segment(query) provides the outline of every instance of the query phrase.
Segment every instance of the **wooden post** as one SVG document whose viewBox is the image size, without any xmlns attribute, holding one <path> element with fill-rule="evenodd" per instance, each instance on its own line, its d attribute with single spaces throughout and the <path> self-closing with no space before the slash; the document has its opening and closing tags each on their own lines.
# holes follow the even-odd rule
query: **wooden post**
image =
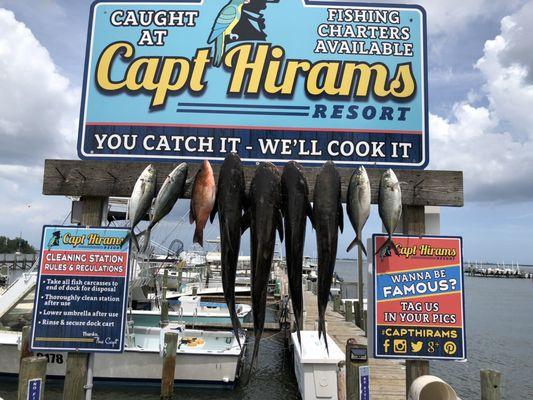
<svg viewBox="0 0 533 400">
<path fill-rule="evenodd" d="M 333 308 L 334 311 L 338 313 L 340 312 L 341 297 L 340 294 L 336 294 L 334 297 Z"/>
<path fill-rule="evenodd" d="M 357 300 L 356 299 L 353 303 L 354 313 L 354 324 L 357 326 L 361 327 L 362 325 L 362 316 L 359 315 L 359 304 L 358 306 L 359 301 Z"/>
<path fill-rule="evenodd" d="M 362 327 L 362 321 L 364 305 L 363 295 L 364 284 L 363 269 L 363 265 L 362 258 L 363 254 L 362 249 L 360 245 L 357 246 L 358 252 L 358 280 L 357 284 L 358 288 L 358 301 L 357 306 L 356 304 L 357 309 L 355 313 L 356 317 L 355 322 L 359 327 Z"/>
<path fill-rule="evenodd" d="M 164 348 L 161 389 L 161 399 L 167 400 L 168 399 L 172 399 L 173 394 L 174 382 L 175 369 L 177 346 L 177 341 L 178 335 L 174 332 L 165 332 L 164 341 Z"/>
<path fill-rule="evenodd" d="M 340 400 L 346 400 L 346 378 L 345 374 L 346 374 L 345 370 L 346 370 L 344 361 L 342 361 L 338 363 L 337 375 L 337 399 Z"/>
<path fill-rule="evenodd" d="M 359 367 L 368 366 L 368 358 L 359 360 L 354 359 L 352 355 L 352 349 L 357 348 L 367 350 L 365 345 L 357 345 L 356 339 L 352 338 L 347 340 L 345 353 L 346 357 L 346 400 L 359 400 L 360 386 L 360 372 Z"/>
<path fill-rule="evenodd" d="M 81 353 L 69 352 L 67 357 L 65 378 L 63 392 L 63 400 L 85 400 L 85 386 L 87 383 L 87 373 L 89 361 L 89 353 Z M 82 206 L 81 226 L 101 226 L 107 210 L 107 198 L 103 197 L 85 197 L 81 198 Z"/>
<path fill-rule="evenodd" d="M 367 335 L 368 329 L 367 322 L 368 324 L 367 314 L 367 310 L 363 310 L 362 324 L 361 328 L 365 333 L 365 338 Z"/>
<path fill-rule="evenodd" d="M 352 322 L 353 320 L 353 302 L 348 300 L 345 300 L 344 305 L 345 303 L 345 320 L 349 322 Z"/>
<path fill-rule="evenodd" d="M 168 326 L 169 322 L 169 318 L 168 316 L 169 312 L 169 308 L 168 301 L 166 298 L 167 293 L 168 277 L 168 271 L 166 268 L 164 271 L 162 286 L 162 295 L 161 308 L 160 313 L 161 311 L 160 322 L 160 327 L 164 327 Z"/>
<path fill-rule="evenodd" d="M 22 362 L 22 359 L 29 357 L 30 357 L 34 354 L 30 351 L 30 342 L 31 326 L 24 326 L 22 329 L 21 343 L 20 364 L 21 366 Z"/>
<path fill-rule="evenodd" d="M 423 235 L 425 232 L 425 210 L 424 206 L 414 206 L 404 205 L 402 211 L 403 233 L 407 235 Z M 429 361 L 425 360 L 406 360 L 406 394 L 408 395 L 412 383 L 419 377 L 425 375 L 429 375 Z"/>
<path fill-rule="evenodd" d="M 481 388 L 481 400 L 501 400 L 501 374 L 499 371 L 491 370 L 480 370 Z"/>
<path fill-rule="evenodd" d="M 31 379 L 40 379 L 40 398 L 44 400 L 44 390 L 46 374 L 47 360 L 45 357 L 26 357 L 21 360 L 18 385 L 18 400 L 28 400 L 28 384 Z"/>
</svg>

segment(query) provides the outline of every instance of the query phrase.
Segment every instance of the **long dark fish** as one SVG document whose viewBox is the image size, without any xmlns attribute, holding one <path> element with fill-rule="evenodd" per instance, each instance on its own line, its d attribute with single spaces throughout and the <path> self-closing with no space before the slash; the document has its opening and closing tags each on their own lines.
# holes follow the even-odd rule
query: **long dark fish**
<svg viewBox="0 0 533 400">
<path fill-rule="evenodd" d="M 318 260 L 318 302 L 319 322 L 318 326 L 319 334 L 319 339 L 323 333 L 328 355 L 329 351 L 326 334 L 325 316 L 337 254 L 338 230 L 343 231 L 343 213 L 341 195 L 341 181 L 340 176 L 333 163 L 329 160 L 321 169 L 318 175 L 314 190 L 313 203 L 313 218 L 315 226 L 317 240 Z"/>
<path fill-rule="evenodd" d="M 211 223 L 218 211 L 220 231 L 222 282 L 225 300 L 229 310 L 235 337 L 241 347 L 239 332 L 241 327 L 236 310 L 235 293 L 235 283 L 237 266 L 241 239 L 241 229 L 243 218 L 243 211 L 246 201 L 246 190 L 244 174 L 239 156 L 234 153 L 230 153 L 226 158 L 221 168 L 218 180 L 218 189 L 215 202 L 215 205 L 211 214 Z"/>
<path fill-rule="evenodd" d="M 283 240 L 283 226 L 281 214 L 281 197 L 280 176 L 275 166 L 270 163 L 261 163 L 257 169 L 251 183 L 249 195 L 250 234 L 251 242 L 251 273 L 252 307 L 255 342 L 250 371 L 253 369 L 259 349 L 259 344 L 264 328 L 267 293 L 267 289 L 275 245 L 276 230 L 278 228 L 281 240 Z"/>
<path fill-rule="evenodd" d="M 312 220 L 312 210 L 309 198 L 308 186 L 302 168 L 298 163 L 291 161 L 284 167 L 281 179 L 282 203 L 282 211 L 284 219 L 286 259 L 289 282 L 289 286 L 295 321 L 298 339 L 301 347 L 301 340 L 300 331 L 302 327 L 303 317 L 303 303 L 302 280 L 303 257 L 307 218 L 308 217 Z"/>
</svg>

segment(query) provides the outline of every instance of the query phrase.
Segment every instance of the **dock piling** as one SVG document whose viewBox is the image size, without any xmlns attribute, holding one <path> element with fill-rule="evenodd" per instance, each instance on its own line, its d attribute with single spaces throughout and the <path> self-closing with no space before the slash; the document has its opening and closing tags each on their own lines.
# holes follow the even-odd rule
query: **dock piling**
<svg viewBox="0 0 533 400">
<path fill-rule="evenodd" d="M 21 343 L 20 364 L 22 364 L 22 359 L 29 357 L 31 357 L 33 354 L 30 349 L 30 342 L 31 326 L 24 326 L 22 329 Z"/>
<path fill-rule="evenodd" d="M 335 312 L 340 312 L 341 297 L 340 294 L 336 294 L 334 297 L 333 308 Z"/>
<path fill-rule="evenodd" d="M 368 367 L 368 363 L 367 348 L 366 344 L 362 345 L 357 343 L 356 339 L 352 338 L 347 340 L 346 345 L 346 350 L 345 354 L 346 358 L 346 400 L 358 400 L 364 397 L 360 397 L 361 389 L 361 371 L 360 367 Z M 369 383 L 367 382 L 367 387 L 362 389 L 368 390 Z"/>
<path fill-rule="evenodd" d="M 160 321 L 160 326 L 161 328 L 166 327 L 169 323 L 169 309 L 168 300 L 166 299 L 168 280 L 168 271 L 169 270 L 165 269 L 163 277 L 162 288 L 161 312 Z"/>
<path fill-rule="evenodd" d="M 481 400 L 501 400 L 501 374 L 499 371 L 491 370 L 480 370 L 481 390 Z"/>
<path fill-rule="evenodd" d="M 357 283 L 358 301 L 356 305 L 355 316 L 355 322 L 357 326 L 362 327 L 363 323 L 362 320 L 363 317 L 364 303 L 363 297 L 364 297 L 363 291 L 364 287 L 363 268 L 363 264 L 362 260 L 363 254 L 361 244 L 357 245 L 358 258 L 357 262 L 358 272 Z"/>
<path fill-rule="evenodd" d="M 175 367 L 176 361 L 177 343 L 178 335 L 174 332 L 165 332 L 164 341 L 164 345 L 163 366 L 162 370 L 161 393 L 161 400 L 168 400 L 172 399 L 173 394 Z"/>
<path fill-rule="evenodd" d="M 354 320 L 353 311 L 353 301 L 346 300 L 345 303 L 345 319 L 347 322 L 351 322 Z"/>
<path fill-rule="evenodd" d="M 25 400 L 29 399 L 29 390 L 31 382 L 37 385 L 40 393 L 39 399 L 44 399 L 44 390 L 46 374 L 47 360 L 45 357 L 26 357 L 21 360 L 18 385 L 18 393 L 17 400 Z"/>
</svg>

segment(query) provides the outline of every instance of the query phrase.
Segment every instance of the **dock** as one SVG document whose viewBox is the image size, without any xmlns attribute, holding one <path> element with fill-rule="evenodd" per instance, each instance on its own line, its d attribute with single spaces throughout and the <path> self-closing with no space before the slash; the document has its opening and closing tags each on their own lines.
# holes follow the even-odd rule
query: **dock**
<svg viewBox="0 0 533 400">
<path fill-rule="evenodd" d="M 404 361 L 379 360 L 369 357 L 370 375 L 370 390 L 371 398 L 375 400 L 406 400 L 406 375 Z M 332 303 L 330 300 L 326 313 L 327 333 L 335 342 L 344 353 L 347 340 L 351 338 L 355 338 L 359 344 L 367 344 L 367 339 L 363 330 L 356 326 L 355 323 L 346 321 L 344 315 L 334 311 Z M 318 319 L 318 315 L 317 296 L 310 291 L 304 290 L 304 330 L 315 330 L 315 323 Z"/>
</svg>

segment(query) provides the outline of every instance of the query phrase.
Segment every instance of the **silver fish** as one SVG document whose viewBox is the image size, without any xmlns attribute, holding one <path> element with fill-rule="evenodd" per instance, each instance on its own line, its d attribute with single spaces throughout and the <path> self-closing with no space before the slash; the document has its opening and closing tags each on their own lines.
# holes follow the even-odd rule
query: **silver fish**
<svg viewBox="0 0 533 400">
<path fill-rule="evenodd" d="M 351 223 L 356 233 L 356 237 L 347 248 L 348 253 L 355 245 L 359 244 L 366 257 L 367 252 L 362 241 L 362 230 L 369 217 L 371 209 L 371 188 L 369 179 L 365 168 L 361 165 L 352 175 L 348 186 L 347 201 L 347 212 Z"/>
<path fill-rule="evenodd" d="M 185 183 L 187 178 L 188 166 L 186 163 L 182 163 L 175 168 L 167 177 L 158 193 L 154 203 L 153 211 L 151 215 L 149 226 L 143 234 L 143 247 L 142 251 L 145 251 L 150 241 L 150 235 L 154 226 L 170 212 L 179 198 L 182 197 L 185 189 Z"/>
<path fill-rule="evenodd" d="M 393 234 L 399 224 L 402 212 L 402 197 L 400 184 L 395 174 L 392 169 L 388 169 L 382 176 L 380 182 L 378 198 L 378 206 L 379 214 L 389 238 L 386 241 L 376 252 L 377 255 L 379 252 L 382 258 L 388 253 L 389 253 L 391 248 L 398 256 L 399 253 L 392 239 Z"/>
<path fill-rule="evenodd" d="M 134 186 L 128 206 L 128 210 L 130 234 L 135 243 L 138 250 L 140 248 L 133 230 L 151 208 L 152 201 L 155 195 L 156 189 L 156 169 L 151 164 L 146 167 L 137 180 Z"/>
</svg>

